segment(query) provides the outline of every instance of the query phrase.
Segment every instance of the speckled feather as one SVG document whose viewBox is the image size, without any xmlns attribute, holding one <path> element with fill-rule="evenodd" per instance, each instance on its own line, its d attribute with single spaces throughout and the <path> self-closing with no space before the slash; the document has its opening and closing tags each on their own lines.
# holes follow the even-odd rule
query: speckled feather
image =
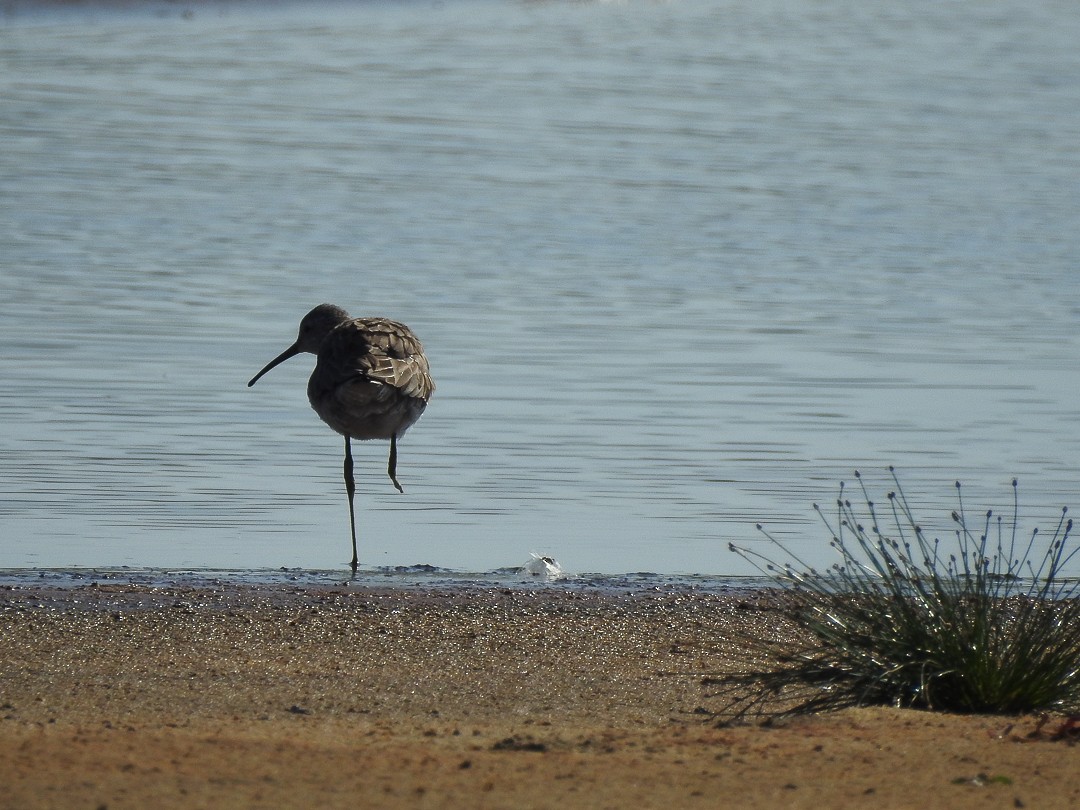
<svg viewBox="0 0 1080 810">
<path fill-rule="evenodd" d="M 308 394 L 312 407 L 329 426 L 338 432 L 356 439 L 389 438 L 394 434 L 400 435 L 420 417 L 435 387 L 421 343 L 406 325 L 383 318 L 358 318 L 342 321 L 322 341 L 317 353 L 317 365 L 308 383 Z"/>
</svg>

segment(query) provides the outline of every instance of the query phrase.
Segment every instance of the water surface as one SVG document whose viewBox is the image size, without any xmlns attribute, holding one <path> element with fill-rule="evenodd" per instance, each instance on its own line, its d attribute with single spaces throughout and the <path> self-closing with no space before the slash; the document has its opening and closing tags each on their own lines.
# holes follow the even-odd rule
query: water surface
<svg viewBox="0 0 1080 810">
<path fill-rule="evenodd" d="M 947 535 L 959 478 L 972 514 L 1011 508 L 1011 478 L 1020 477 L 1023 527 L 1048 531 L 1079 490 L 1080 267 L 1080 11 L 1064 2 L 822 2 L 527 3 L 457 0 L 447 3 L 357 3 L 315 7 L 200 4 L 15 12 L 0 27 L 0 568 L 340 569 L 348 559 L 348 518 L 340 473 L 342 443 L 306 406 L 310 357 L 289 361 L 248 390 L 249 377 L 293 340 L 300 316 L 322 300 L 408 322 L 424 340 L 439 387 L 426 414 L 401 443 L 402 497 L 385 478 L 385 442 L 357 445 L 362 564 L 376 569 L 420 563 L 473 573 L 522 564 L 532 551 L 556 556 L 569 572 L 739 575 L 752 573 L 726 544 L 758 542 L 759 521 L 816 565 L 831 558 L 810 504 L 828 503 L 857 467 L 883 502 L 892 463 L 928 527 Z"/>
</svg>

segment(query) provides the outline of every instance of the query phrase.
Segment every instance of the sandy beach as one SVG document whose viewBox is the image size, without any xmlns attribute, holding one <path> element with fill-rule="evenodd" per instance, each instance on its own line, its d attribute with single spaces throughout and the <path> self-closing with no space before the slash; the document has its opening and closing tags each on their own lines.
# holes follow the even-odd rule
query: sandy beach
<svg viewBox="0 0 1080 810">
<path fill-rule="evenodd" d="M 265 807 L 537 808 L 830 807 L 1068 808 L 1080 806 L 1080 747 L 1051 733 L 1062 721 L 1053 717 L 1039 729 L 1036 717 L 958 716 L 877 707 L 799 719 L 771 727 L 718 725 L 710 713 L 719 707 L 702 677 L 739 666 L 739 648 L 724 642 L 741 623 L 763 620 L 739 594 L 681 592 L 490 588 L 431 589 L 299 588 L 280 586 L 156 587 L 111 584 L 69 588 L 5 586 L 0 592 L 0 806 L 12 808 Z"/>
</svg>

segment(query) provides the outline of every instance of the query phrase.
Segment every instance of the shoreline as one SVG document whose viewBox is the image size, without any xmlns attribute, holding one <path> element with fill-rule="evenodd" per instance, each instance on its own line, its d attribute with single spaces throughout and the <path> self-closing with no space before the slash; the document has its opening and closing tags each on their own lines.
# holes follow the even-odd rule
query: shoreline
<svg viewBox="0 0 1080 810">
<path fill-rule="evenodd" d="M 778 727 L 719 727 L 709 720 L 710 698 L 702 676 L 740 665 L 740 650 L 725 640 L 745 622 L 763 620 L 742 594 L 541 588 L 302 588 L 287 586 L 156 587 L 111 583 L 73 587 L 0 586 L 0 778 L 12 807 L 138 806 L 605 807 L 777 807 L 860 807 L 870 798 L 880 807 L 1066 807 L 1080 802 L 1072 768 L 1080 749 L 1033 732 L 1038 719 L 945 715 L 880 707 L 792 720 Z"/>
</svg>

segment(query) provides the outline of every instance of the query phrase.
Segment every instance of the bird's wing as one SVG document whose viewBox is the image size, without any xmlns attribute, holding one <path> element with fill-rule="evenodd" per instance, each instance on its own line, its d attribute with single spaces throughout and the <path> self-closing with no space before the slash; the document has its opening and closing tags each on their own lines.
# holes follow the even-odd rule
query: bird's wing
<svg viewBox="0 0 1080 810">
<path fill-rule="evenodd" d="M 435 387 L 430 375 L 429 366 L 420 342 L 407 326 L 387 319 L 357 319 L 341 325 L 329 336 L 320 351 L 320 363 L 324 355 L 336 367 L 341 382 L 360 377 L 392 388 L 404 395 L 425 401 L 429 399 Z"/>
</svg>

